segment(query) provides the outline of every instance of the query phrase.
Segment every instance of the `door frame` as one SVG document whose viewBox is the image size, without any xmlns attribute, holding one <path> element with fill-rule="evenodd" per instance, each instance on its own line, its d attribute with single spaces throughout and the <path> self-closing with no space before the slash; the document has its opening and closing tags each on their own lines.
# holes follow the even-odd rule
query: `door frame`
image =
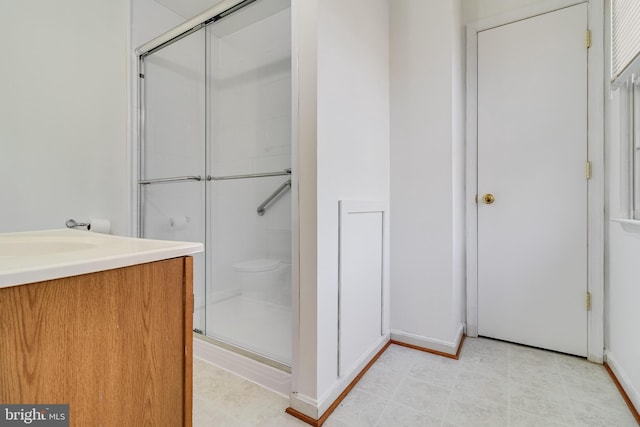
<svg viewBox="0 0 640 427">
<path fill-rule="evenodd" d="M 591 296 L 591 310 L 587 312 L 587 360 L 603 363 L 604 346 L 604 171 L 604 0 L 549 0 L 493 17 L 472 22 L 467 26 L 466 43 L 466 173 L 466 237 L 467 317 L 466 334 L 471 337 L 478 336 L 478 229 L 477 218 L 478 212 L 476 199 L 478 175 L 477 124 L 477 90 L 478 32 L 582 3 L 588 3 L 588 27 L 591 32 L 591 45 L 589 49 L 587 66 L 588 92 L 587 104 L 588 146 L 588 158 L 591 163 L 591 176 L 587 186 L 587 289 Z"/>
</svg>

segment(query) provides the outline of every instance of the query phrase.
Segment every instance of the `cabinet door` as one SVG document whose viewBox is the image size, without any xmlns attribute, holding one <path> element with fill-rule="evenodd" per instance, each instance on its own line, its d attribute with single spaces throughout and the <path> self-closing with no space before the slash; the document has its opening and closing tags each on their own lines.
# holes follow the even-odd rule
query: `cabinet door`
<svg viewBox="0 0 640 427">
<path fill-rule="evenodd" d="M 69 404 L 71 426 L 178 426 L 191 424 L 191 310 L 190 257 L 168 260 L 51 281 L 0 289 L 0 361 L 0 402 L 7 404 Z"/>
</svg>

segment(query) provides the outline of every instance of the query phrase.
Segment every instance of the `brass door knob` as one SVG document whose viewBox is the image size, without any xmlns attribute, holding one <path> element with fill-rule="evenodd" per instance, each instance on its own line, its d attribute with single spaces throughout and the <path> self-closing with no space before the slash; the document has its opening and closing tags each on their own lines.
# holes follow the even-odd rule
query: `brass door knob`
<svg viewBox="0 0 640 427">
<path fill-rule="evenodd" d="M 495 197 L 491 194 L 487 193 L 489 194 L 485 194 L 482 198 L 483 202 L 488 205 L 494 203 L 495 199 Z"/>
</svg>

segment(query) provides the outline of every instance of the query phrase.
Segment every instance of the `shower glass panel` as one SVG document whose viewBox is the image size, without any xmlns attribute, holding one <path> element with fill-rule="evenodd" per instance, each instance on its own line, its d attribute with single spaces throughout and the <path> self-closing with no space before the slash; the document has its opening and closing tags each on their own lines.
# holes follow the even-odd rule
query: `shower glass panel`
<svg viewBox="0 0 640 427">
<path fill-rule="evenodd" d="M 291 21 L 290 0 L 257 0 L 231 13 L 219 16 L 206 26 L 143 57 L 141 87 L 142 111 L 141 120 L 140 229 L 143 237 L 177 240 L 203 241 L 206 253 L 197 255 L 194 265 L 195 312 L 194 330 L 221 345 L 282 368 L 291 364 L 291 119 Z"/>
<path fill-rule="evenodd" d="M 206 335 L 290 366 L 291 357 L 291 206 L 290 184 L 291 151 L 291 63 L 290 10 L 288 1 L 261 0 L 207 27 L 209 88 L 208 104 L 209 174 L 213 177 L 207 190 L 210 227 L 209 265 L 210 281 L 207 304 Z M 273 196 L 261 216 L 256 209 Z"/>
<path fill-rule="evenodd" d="M 142 237 L 169 240 L 196 241 L 205 243 L 205 183 L 206 63 L 203 54 L 206 42 L 204 28 L 145 57 L 143 64 L 141 83 L 141 98 L 144 121 L 141 129 L 140 182 L 150 182 L 140 185 L 140 233 Z M 206 324 L 205 313 L 205 252 L 194 256 L 194 330 L 204 330 Z"/>
</svg>

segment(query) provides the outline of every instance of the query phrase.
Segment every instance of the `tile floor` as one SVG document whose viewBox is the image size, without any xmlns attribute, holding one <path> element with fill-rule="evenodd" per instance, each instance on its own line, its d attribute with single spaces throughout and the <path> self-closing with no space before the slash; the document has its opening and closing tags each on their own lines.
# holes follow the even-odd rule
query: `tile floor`
<svg viewBox="0 0 640 427">
<path fill-rule="evenodd" d="M 419 427 L 428 426 L 461 427 L 485 426 L 489 427 L 512 426 L 550 427 L 569 426 L 599 426 L 614 427 L 637 426 L 634 418 L 603 367 L 578 358 L 482 338 L 467 338 L 458 361 L 394 345 L 389 347 L 328 419 L 324 427 Z M 282 427 L 307 425 L 284 413 L 288 399 L 198 359 L 194 360 L 194 427 Z"/>
</svg>

